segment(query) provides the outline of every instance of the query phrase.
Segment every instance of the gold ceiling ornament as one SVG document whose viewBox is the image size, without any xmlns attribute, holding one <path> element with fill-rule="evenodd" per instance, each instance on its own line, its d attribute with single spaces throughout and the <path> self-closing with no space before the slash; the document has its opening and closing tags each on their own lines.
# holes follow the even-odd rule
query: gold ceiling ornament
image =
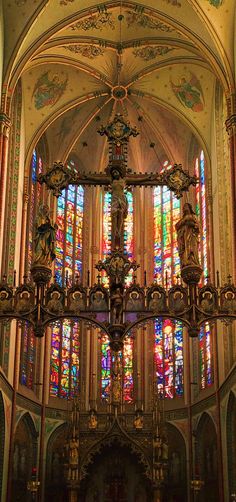
<svg viewBox="0 0 236 502">
<path fill-rule="evenodd" d="M 148 14 L 145 12 L 143 7 L 136 6 L 133 10 L 126 11 L 126 19 L 128 27 L 135 25 L 135 24 L 144 28 L 154 29 L 159 30 L 165 32 L 171 32 L 176 31 L 172 27 L 167 25 L 162 22 L 157 18 Z"/>
<path fill-rule="evenodd" d="M 88 44 L 70 44 L 63 46 L 63 48 L 73 53 L 78 54 L 89 59 L 93 59 L 99 56 L 104 54 L 104 49 L 96 45 Z"/>
<path fill-rule="evenodd" d="M 122 115 L 118 113 L 110 123 L 106 126 L 101 126 L 98 132 L 101 136 L 106 135 L 109 142 L 127 142 L 131 136 L 136 137 L 139 133 L 136 127 L 131 127 L 130 122 L 124 119 Z M 117 85 L 113 90 L 118 89 Z M 120 89 L 123 86 L 119 86 L 119 90 Z"/>
<path fill-rule="evenodd" d="M 65 166 L 60 162 L 54 162 L 52 167 L 48 167 L 45 174 L 39 174 L 38 178 L 38 182 L 41 184 L 45 183 L 48 189 L 51 190 L 54 196 L 58 197 L 62 194 L 62 190 L 68 186 L 68 184 L 78 183 L 78 174 Z"/>
<path fill-rule="evenodd" d="M 71 25 L 68 29 L 77 30 L 83 29 L 81 30 L 86 31 L 87 31 L 95 29 L 101 31 L 105 28 L 109 28 L 113 30 L 115 29 L 115 24 L 114 20 L 113 13 L 107 11 L 105 7 L 98 9 L 98 13 L 94 15 L 95 14 L 93 14 L 86 18 Z"/>
<path fill-rule="evenodd" d="M 178 198 L 182 197 L 184 191 L 188 191 L 190 185 L 196 186 L 199 181 L 195 175 L 191 176 L 189 174 L 186 170 L 183 169 L 181 164 L 174 164 L 171 168 L 166 170 L 161 173 L 164 186 L 165 184 L 168 188 L 174 192 L 176 197 Z"/>
<path fill-rule="evenodd" d="M 170 4 L 175 7 L 181 7 L 181 2 L 178 0 L 162 0 L 164 1 L 169 4 Z"/>
<path fill-rule="evenodd" d="M 136 49 L 132 50 L 135 57 L 139 57 L 145 61 L 149 61 L 156 58 L 156 57 L 165 55 L 166 54 L 171 51 L 176 50 L 172 47 L 166 46 L 148 46 L 150 45 Z"/>
</svg>

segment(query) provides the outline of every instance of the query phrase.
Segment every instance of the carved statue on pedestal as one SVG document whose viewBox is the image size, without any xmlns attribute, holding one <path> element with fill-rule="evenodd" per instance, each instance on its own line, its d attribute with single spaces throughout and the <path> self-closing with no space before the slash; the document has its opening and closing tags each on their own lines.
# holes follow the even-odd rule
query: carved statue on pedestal
<svg viewBox="0 0 236 502">
<path fill-rule="evenodd" d="M 55 258 L 55 244 L 57 225 L 52 226 L 49 215 L 49 207 L 46 205 L 40 205 L 38 216 L 36 222 L 36 229 L 34 241 L 34 257 L 33 266 L 37 265 L 51 267 L 52 263 Z"/>
<path fill-rule="evenodd" d="M 199 260 L 198 247 L 198 241 L 200 232 L 199 223 L 190 203 L 185 203 L 183 209 L 183 215 L 181 219 L 177 222 L 176 227 L 177 233 L 178 247 L 181 265 L 181 268 L 191 265 L 200 266 Z"/>
</svg>

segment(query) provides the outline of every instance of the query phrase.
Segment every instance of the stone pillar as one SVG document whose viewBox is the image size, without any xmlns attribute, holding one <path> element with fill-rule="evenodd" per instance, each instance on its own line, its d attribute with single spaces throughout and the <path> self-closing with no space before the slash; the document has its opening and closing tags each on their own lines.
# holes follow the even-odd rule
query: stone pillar
<svg viewBox="0 0 236 502">
<path fill-rule="evenodd" d="M 232 226 L 233 230 L 232 234 L 233 254 L 233 273 L 234 281 L 236 278 L 236 215 L 235 211 L 236 203 L 236 90 L 226 97 L 227 105 L 228 117 L 226 121 L 226 129 L 229 136 L 230 163 L 231 165 L 231 178 L 232 200 Z"/>
<path fill-rule="evenodd" d="M 7 165 L 8 151 L 8 147 L 9 135 L 11 124 L 10 118 L 4 113 L 0 113 L 0 242 L 2 242 L 3 220 L 3 216 L 5 197 L 6 170 Z M 0 252 L 1 254 L 1 249 Z"/>
</svg>

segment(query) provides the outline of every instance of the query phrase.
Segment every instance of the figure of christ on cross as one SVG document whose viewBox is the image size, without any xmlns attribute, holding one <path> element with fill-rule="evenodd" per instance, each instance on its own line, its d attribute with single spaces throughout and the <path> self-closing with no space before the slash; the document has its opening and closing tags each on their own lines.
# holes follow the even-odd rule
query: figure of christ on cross
<svg viewBox="0 0 236 502">
<path fill-rule="evenodd" d="M 128 212 L 128 204 L 126 194 L 127 187 L 140 185 L 145 186 L 156 186 L 161 184 L 161 179 L 159 174 L 143 174 L 129 173 L 127 176 L 125 167 L 117 162 L 107 168 L 107 174 L 100 174 L 96 173 L 88 175 L 80 176 L 78 179 L 77 184 L 86 185 L 99 185 L 108 187 L 111 193 L 111 206 L 112 234 L 112 249 L 123 249 L 124 222 Z"/>
</svg>

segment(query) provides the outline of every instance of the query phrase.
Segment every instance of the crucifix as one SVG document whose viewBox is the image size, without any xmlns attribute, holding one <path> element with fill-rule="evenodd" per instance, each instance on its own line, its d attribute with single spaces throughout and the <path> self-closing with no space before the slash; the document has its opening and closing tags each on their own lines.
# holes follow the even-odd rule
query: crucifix
<svg viewBox="0 0 236 502">
<path fill-rule="evenodd" d="M 104 173 L 80 173 L 72 172 L 59 162 L 55 162 L 51 168 L 47 169 L 46 174 L 40 174 L 38 180 L 41 184 L 45 183 L 48 189 L 52 190 L 54 195 L 58 197 L 69 184 L 80 185 L 95 185 L 106 186 L 111 192 L 112 246 L 112 250 L 123 250 L 124 221 L 127 215 L 128 207 L 126 195 L 127 186 L 161 186 L 166 185 L 169 189 L 173 191 L 177 198 L 181 197 L 184 191 L 187 191 L 190 185 L 196 185 L 198 181 L 197 176 L 190 176 L 187 172 L 183 170 L 181 164 L 176 164 L 166 171 L 159 173 L 133 173 L 127 166 L 127 148 L 130 137 L 136 137 L 139 133 L 135 127 L 131 127 L 130 123 L 120 114 L 116 114 L 113 120 L 107 126 L 103 126 L 98 130 L 98 134 L 107 136 L 109 147 L 109 163 Z"/>
</svg>

